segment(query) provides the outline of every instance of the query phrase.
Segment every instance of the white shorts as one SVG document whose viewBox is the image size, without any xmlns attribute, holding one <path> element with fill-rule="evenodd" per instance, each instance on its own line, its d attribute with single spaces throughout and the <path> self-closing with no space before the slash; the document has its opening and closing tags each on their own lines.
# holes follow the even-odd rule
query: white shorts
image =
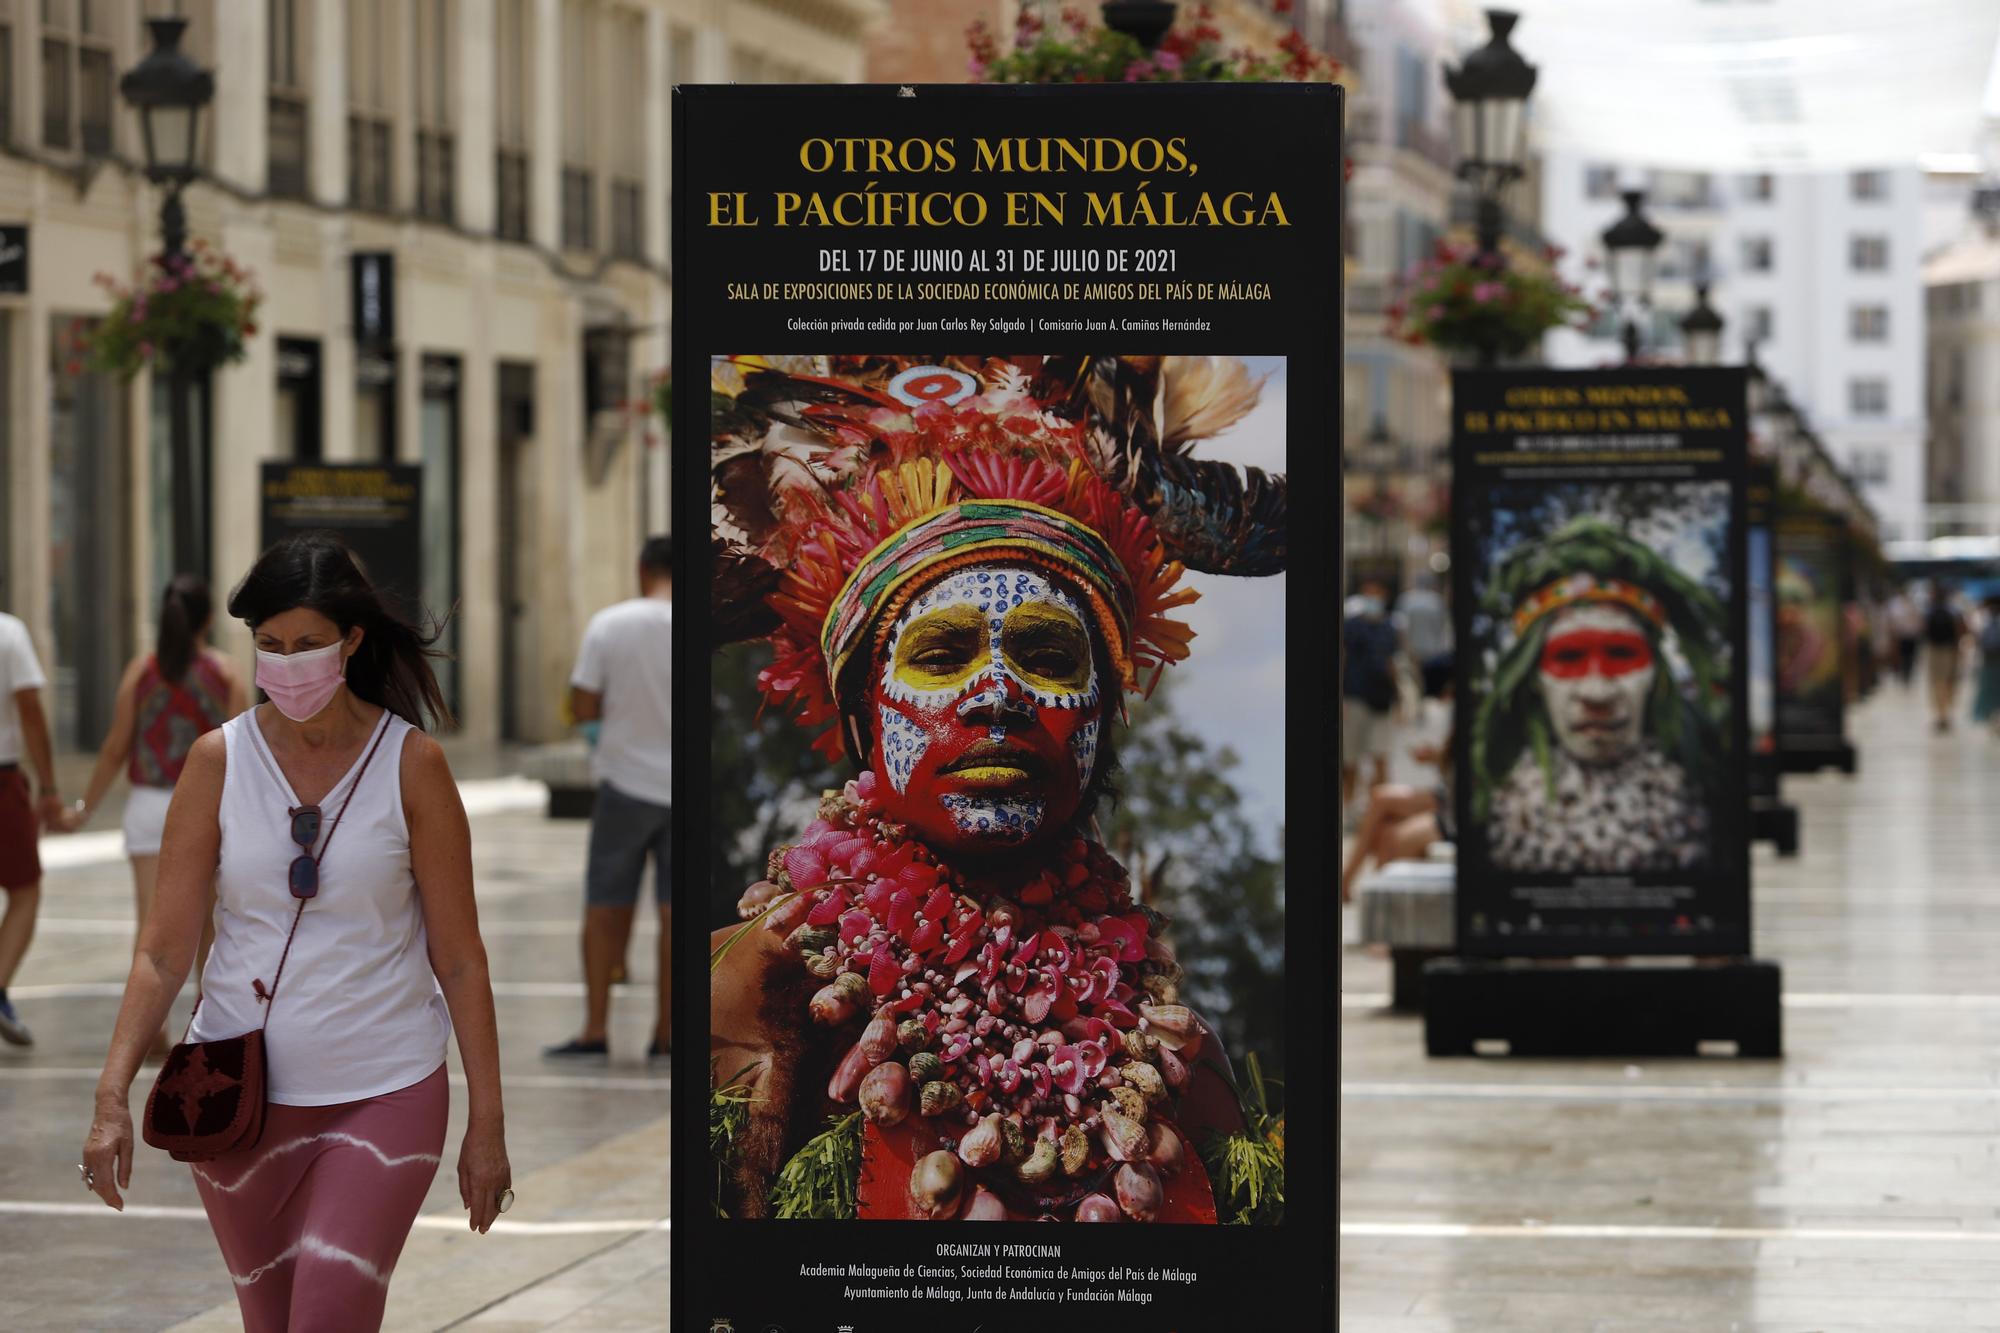
<svg viewBox="0 0 2000 1333">
<path fill-rule="evenodd" d="M 1377 711 L 1354 699 L 1343 699 L 1341 740 L 1342 762 L 1347 765 L 1359 764 L 1366 759 L 1387 756 L 1392 742 L 1392 714 L 1390 710 Z"/>
<path fill-rule="evenodd" d="M 160 850 L 165 819 L 173 789 L 144 786 L 132 786 L 122 819 L 125 849 L 128 856 L 156 856 Z"/>
</svg>

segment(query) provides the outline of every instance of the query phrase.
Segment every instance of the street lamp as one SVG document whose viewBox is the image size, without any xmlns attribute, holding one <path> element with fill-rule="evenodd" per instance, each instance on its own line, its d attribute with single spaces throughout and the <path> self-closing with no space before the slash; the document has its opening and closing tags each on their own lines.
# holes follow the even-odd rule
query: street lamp
<svg viewBox="0 0 2000 1333">
<path fill-rule="evenodd" d="M 1510 10 L 1485 10 L 1491 33 L 1488 43 L 1467 55 L 1458 67 L 1444 65 L 1444 81 L 1454 101 L 1453 132 L 1458 177 L 1472 183 L 1477 199 L 1476 229 L 1480 254 L 1497 259 L 1502 226 L 1501 189 L 1525 175 L 1525 107 L 1538 73 L 1509 43 L 1508 36 L 1520 17 Z"/>
<path fill-rule="evenodd" d="M 184 256 L 188 229 L 180 192 L 198 174 L 197 153 L 200 112 L 214 97 L 214 77 L 179 49 L 188 21 L 182 18 L 153 18 L 146 23 L 154 45 L 144 58 L 120 78 L 120 95 L 140 113 L 148 178 L 161 187 L 162 263 Z M 189 374 L 177 349 L 163 349 L 170 365 L 170 433 L 173 521 L 172 546 L 175 572 L 205 573 L 207 567 L 197 537 Z"/>
<path fill-rule="evenodd" d="M 1153 52 L 1170 28 L 1176 15 L 1177 5 L 1163 0 L 1106 0 L 1100 7 L 1106 27 L 1133 37 L 1148 54 Z"/>
<path fill-rule="evenodd" d="M 1688 363 L 1699 365 L 1715 365 L 1721 360 L 1721 339 L 1725 321 L 1708 300 L 1709 283 L 1696 283 L 1696 304 L 1681 321 Z"/>
<path fill-rule="evenodd" d="M 1627 212 L 1602 233 L 1601 238 L 1607 253 L 1607 268 L 1614 298 L 1621 302 L 1631 302 L 1642 308 L 1649 306 L 1656 252 L 1665 235 L 1642 214 L 1645 191 L 1635 189 L 1620 191 Z M 1640 330 L 1635 318 L 1628 314 L 1624 324 L 1622 339 L 1628 364 L 1637 360 L 1640 343 Z"/>
</svg>

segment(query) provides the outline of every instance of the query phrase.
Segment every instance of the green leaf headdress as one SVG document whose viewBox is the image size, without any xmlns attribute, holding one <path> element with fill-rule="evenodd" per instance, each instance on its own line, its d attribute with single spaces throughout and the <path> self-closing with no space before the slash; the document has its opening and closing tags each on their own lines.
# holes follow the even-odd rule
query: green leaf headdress
<svg viewBox="0 0 2000 1333">
<path fill-rule="evenodd" d="M 1484 822 L 1493 791 L 1527 750 L 1553 783 L 1555 738 L 1537 686 L 1537 669 L 1553 610 L 1582 601 L 1614 602 L 1632 609 L 1663 665 L 1662 643 L 1669 629 L 1692 675 L 1692 696 L 1684 698 L 1670 669 L 1657 672 L 1647 709 L 1647 731 L 1657 745 L 1680 764 L 1698 786 L 1706 780 L 1725 740 L 1725 663 L 1718 660 L 1724 634 L 1723 609 L 1715 597 L 1657 552 L 1598 518 L 1572 519 L 1548 539 L 1520 547 L 1501 568 L 1487 596 L 1485 610 L 1499 624 L 1512 626 L 1514 640 L 1501 654 L 1487 694 L 1478 701 L 1472 745 L 1475 817 Z"/>
</svg>

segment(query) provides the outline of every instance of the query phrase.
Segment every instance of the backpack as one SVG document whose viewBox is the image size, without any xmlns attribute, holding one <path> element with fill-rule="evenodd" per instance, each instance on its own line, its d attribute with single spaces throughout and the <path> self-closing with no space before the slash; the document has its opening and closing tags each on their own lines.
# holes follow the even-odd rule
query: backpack
<svg viewBox="0 0 2000 1333">
<path fill-rule="evenodd" d="M 1960 626 L 1957 616 L 1943 602 L 1934 603 L 1928 614 L 1926 622 L 1926 636 L 1929 643 L 1941 646 L 1948 646 L 1957 642 L 1960 634 Z"/>
</svg>

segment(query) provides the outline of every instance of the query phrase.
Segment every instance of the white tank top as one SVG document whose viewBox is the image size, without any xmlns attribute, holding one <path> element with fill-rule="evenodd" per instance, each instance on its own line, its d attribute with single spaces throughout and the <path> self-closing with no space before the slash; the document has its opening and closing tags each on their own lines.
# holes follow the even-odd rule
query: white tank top
<svg viewBox="0 0 2000 1333">
<path fill-rule="evenodd" d="M 319 803 L 322 813 L 320 889 L 306 904 L 265 1027 L 268 1100 L 287 1105 L 332 1105 L 380 1095 L 422 1081 L 444 1061 L 450 1029 L 448 1013 L 430 965 L 400 788 L 400 751 L 411 724 L 385 711 L 362 756 L 387 729 L 360 785 L 361 756 Z M 299 901 L 288 892 L 288 867 L 300 851 L 290 837 L 290 810 L 299 803 L 249 709 L 225 723 L 226 769 L 219 814 L 220 844 L 213 945 L 203 973 L 203 996 L 188 1040 L 201 1041 L 238 1036 L 265 1021 L 254 983 L 272 984 Z M 329 843 L 327 832 L 352 789 L 354 795 Z"/>
</svg>

